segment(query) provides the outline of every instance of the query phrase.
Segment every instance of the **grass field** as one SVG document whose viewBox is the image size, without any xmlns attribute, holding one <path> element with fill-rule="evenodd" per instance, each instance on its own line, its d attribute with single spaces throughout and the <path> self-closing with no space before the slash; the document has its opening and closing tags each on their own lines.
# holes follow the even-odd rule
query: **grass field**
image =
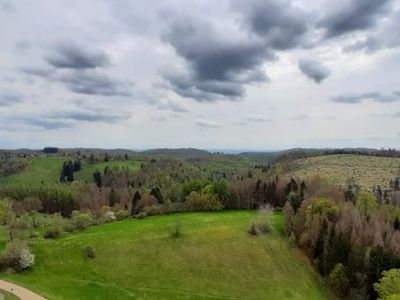
<svg viewBox="0 0 400 300">
<path fill-rule="evenodd" d="M 58 183 L 63 163 L 71 158 L 56 156 L 52 156 L 50 157 L 40 157 L 32 159 L 24 171 L 20 173 L 11 175 L 6 177 L 0 178 L 0 184 L 12 184 L 33 185 L 37 185 L 42 183 Z M 112 169 L 117 167 L 122 168 L 120 167 L 128 168 L 131 170 L 138 170 L 142 162 L 133 160 L 124 160 L 122 161 L 115 161 L 103 162 L 92 164 L 83 163 L 81 171 L 74 173 L 74 179 L 84 181 L 84 180 L 93 181 L 93 173 L 97 170 L 103 172 L 105 167 L 108 166 Z"/>
<path fill-rule="evenodd" d="M 42 240 L 31 243 L 37 262 L 33 270 L 20 274 L 1 274 L 2 278 L 25 286 L 49 299 L 241 299 L 328 299 L 329 295 L 319 278 L 308 263 L 296 253 L 283 234 L 283 214 L 277 213 L 272 216 L 273 231 L 270 235 L 252 236 L 247 233 L 248 226 L 255 216 L 255 212 L 243 211 L 227 211 L 215 213 L 190 213 L 151 217 L 141 220 L 128 220 L 92 227 L 83 232 L 68 234 L 57 240 Z M 181 221 L 183 235 L 178 238 L 172 238 L 171 233 L 176 220 Z M 84 258 L 83 251 L 86 246 L 94 247 L 96 251 L 96 259 Z"/>
<path fill-rule="evenodd" d="M 345 185 L 348 178 L 354 177 L 363 188 L 370 189 L 375 185 L 380 185 L 388 188 L 390 180 L 396 176 L 400 176 L 400 158 L 394 158 L 367 156 L 343 154 L 344 155 L 330 155 L 307 158 L 295 160 L 290 171 L 284 175 L 289 178 L 291 177 L 308 178 L 317 175 L 331 183 L 342 186 Z"/>
<path fill-rule="evenodd" d="M 20 298 L 11 293 L 8 292 L 3 290 L 0 290 L 0 296 L 3 296 L 3 298 L 0 297 L 0 299 L 5 300 L 20 300 Z"/>
</svg>

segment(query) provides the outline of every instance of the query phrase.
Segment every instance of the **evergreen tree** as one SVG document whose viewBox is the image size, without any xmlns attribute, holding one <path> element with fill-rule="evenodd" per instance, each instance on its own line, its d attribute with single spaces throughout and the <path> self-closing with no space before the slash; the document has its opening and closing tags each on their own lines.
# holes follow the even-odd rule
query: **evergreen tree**
<svg viewBox="0 0 400 300">
<path fill-rule="evenodd" d="M 137 213 L 136 208 L 136 206 L 138 202 L 141 198 L 141 195 L 139 191 L 136 191 L 132 199 L 131 206 L 131 215 L 133 215 Z"/>
<path fill-rule="evenodd" d="M 114 188 L 112 188 L 108 196 L 109 204 L 112 208 L 116 203 L 119 203 L 120 202 L 119 195 L 117 193 Z"/>
<path fill-rule="evenodd" d="M 102 186 L 102 178 L 101 174 L 97 169 L 95 173 L 93 173 L 93 177 L 96 184 L 98 188 L 101 188 Z"/>
</svg>

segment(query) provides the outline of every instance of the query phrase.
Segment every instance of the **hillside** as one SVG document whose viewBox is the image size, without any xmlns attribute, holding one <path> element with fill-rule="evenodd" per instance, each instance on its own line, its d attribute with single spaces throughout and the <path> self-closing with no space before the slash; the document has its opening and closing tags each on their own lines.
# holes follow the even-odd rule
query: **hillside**
<svg viewBox="0 0 400 300">
<path fill-rule="evenodd" d="M 285 177 L 292 177 L 309 178 L 314 176 L 318 176 L 325 179 L 329 182 L 340 186 L 344 186 L 349 178 L 354 178 L 363 188 L 370 189 L 375 185 L 379 184 L 383 187 L 388 187 L 390 180 L 396 176 L 400 176 L 400 158 L 381 157 L 360 155 L 342 154 L 336 155 L 327 155 L 298 159 L 291 162 L 289 171 L 285 173 Z"/>
<path fill-rule="evenodd" d="M 58 183 L 63 163 L 72 158 L 60 156 L 42 156 L 27 160 L 28 164 L 22 172 L 0 178 L 0 183 L 5 184 L 21 184 L 25 185 L 28 184 L 35 185 L 43 183 L 47 184 L 52 183 Z M 121 168 L 127 168 L 131 170 L 139 170 L 141 162 L 136 160 L 116 160 L 118 161 L 101 162 L 93 164 L 90 164 L 83 162 L 81 170 L 74 173 L 75 180 L 82 181 L 86 181 L 90 182 L 93 181 L 93 174 L 96 170 L 103 171 L 106 166 L 110 167 L 112 169 L 116 167 Z"/>
<path fill-rule="evenodd" d="M 2 274 L 4 279 L 21 284 L 50 299 L 229 299 L 328 299 L 328 294 L 312 267 L 296 253 L 282 233 L 284 215 L 277 213 L 272 216 L 274 227 L 273 233 L 268 235 L 252 236 L 247 233 L 247 229 L 256 213 L 247 211 L 212 213 L 190 213 L 146 218 L 142 220 L 128 220 L 92 227 L 83 232 L 68 234 L 57 240 L 38 240 L 32 243 L 32 247 L 37 256 L 37 263 L 32 271 L 20 274 Z M 181 222 L 183 235 L 174 239 L 170 234 L 177 219 Z M 83 252 L 86 246 L 95 247 L 97 256 L 93 259 L 84 258 Z"/>
</svg>

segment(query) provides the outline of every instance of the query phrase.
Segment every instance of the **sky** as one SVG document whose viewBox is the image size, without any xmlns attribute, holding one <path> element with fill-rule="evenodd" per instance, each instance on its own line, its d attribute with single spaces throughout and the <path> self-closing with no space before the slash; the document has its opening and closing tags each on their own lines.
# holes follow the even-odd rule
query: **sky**
<svg viewBox="0 0 400 300">
<path fill-rule="evenodd" d="M 246 0 L 191 0 L 130 1 L 126 0 L 34 0 L 0 0 L 0 148 L 41 148 L 45 146 L 75 147 L 124 148 L 132 149 L 192 147 L 206 149 L 276 150 L 297 147 L 351 147 L 400 148 L 400 0 Z"/>
</svg>

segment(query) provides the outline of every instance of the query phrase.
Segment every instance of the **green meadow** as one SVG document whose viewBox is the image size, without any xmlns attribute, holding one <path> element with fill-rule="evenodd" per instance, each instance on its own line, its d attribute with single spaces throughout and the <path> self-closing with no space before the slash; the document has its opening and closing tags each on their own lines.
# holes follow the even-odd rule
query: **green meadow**
<svg viewBox="0 0 400 300">
<path fill-rule="evenodd" d="M 19 173 L 0 178 L 0 184 L 32 185 L 58 183 L 63 164 L 66 161 L 71 159 L 67 157 L 57 156 L 41 156 L 28 161 L 28 164 L 24 171 Z M 82 170 L 74 173 L 74 179 L 77 181 L 84 181 L 93 182 L 93 173 L 97 170 L 103 172 L 107 166 L 112 169 L 117 168 L 127 168 L 133 171 L 140 169 L 141 161 L 131 160 L 119 160 L 117 161 L 102 162 L 91 164 L 84 162 L 82 164 Z"/>
<path fill-rule="evenodd" d="M 329 299 L 330 295 L 310 264 L 292 247 L 283 232 L 284 217 L 282 213 L 275 213 L 271 216 L 272 232 L 266 235 L 251 236 L 247 231 L 250 223 L 257 217 L 255 212 L 247 211 L 226 211 L 218 212 L 187 213 L 150 217 L 141 220 L 131 219 L 91 227 L 83 232 L 64 234 L 60 239 L 54 240 L 37 239 L 30 244 L 36 256 L 36 264 L 32 270 L 20 274 L 2 273 L 2 278 L 25 286 L 49 299 L 237 299 Z M 177 220 L 182 226 L 182 235 L 174 238 L 172 232 Z M 84 255 L 84 249 L 89 246 L 95 249 L 96 258 L 89 258 Z"/>
</svg>

